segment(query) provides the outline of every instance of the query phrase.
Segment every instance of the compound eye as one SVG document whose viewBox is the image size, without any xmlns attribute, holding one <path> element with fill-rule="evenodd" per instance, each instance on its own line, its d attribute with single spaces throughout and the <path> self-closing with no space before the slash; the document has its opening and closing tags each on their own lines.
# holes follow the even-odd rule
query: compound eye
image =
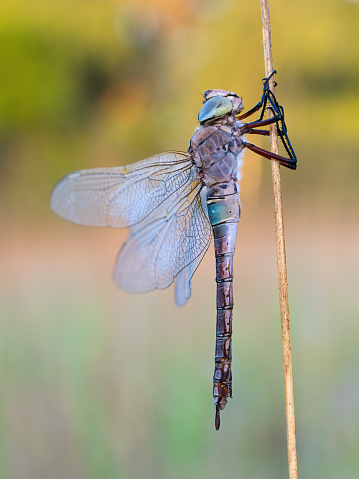
<svg viewBox="0 0 359 479">
<path fill-rule="evenodd" d="M 199 113 L 198 118 L 199 122 L 201 125 L 207 121 L 215 119 L 225 115 L 233 111 L 233 105 L 230 99 L 226 97 L 219 96 L 215 96 L 206 101 Z"/>
</svg>

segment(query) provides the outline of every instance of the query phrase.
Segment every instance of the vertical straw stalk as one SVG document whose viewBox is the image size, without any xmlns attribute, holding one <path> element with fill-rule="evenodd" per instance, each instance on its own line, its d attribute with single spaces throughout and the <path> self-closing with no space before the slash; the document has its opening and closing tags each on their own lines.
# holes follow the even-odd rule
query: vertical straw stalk
<svg viewBox="0 0 359 479">
<path fill-rule="evenodd" d="M 279 291 L 281 322 L 284 373 L 286 417 L 289 479 L 297 479 L 297 461 L 293 386 L 290 331 L 288 297 L 287 274 L 286 263 L 284 230 L 280 170 L 279 160 L 271 159 L 275 210 L 276 237 Z M 260 0 L 262 16 L 264 53 L 266 77 L 269 77 L 273 70 L 273 64 L 271 40 L 271 31 L 268 0 Z M 278 154 L 278 137 L 275 124 L 270 127 L 270 132 L 271 152 Z M 274 93 L 274 81 L 272 76 L 270 82 L 270 88 Z"/>
</svg>

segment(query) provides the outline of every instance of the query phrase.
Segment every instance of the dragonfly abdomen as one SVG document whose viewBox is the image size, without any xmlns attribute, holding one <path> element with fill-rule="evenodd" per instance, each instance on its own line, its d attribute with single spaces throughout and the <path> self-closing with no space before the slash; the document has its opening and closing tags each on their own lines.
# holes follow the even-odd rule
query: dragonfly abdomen
<svg viewBox="0 0 359 479">
<path fill-rule="evenodd" d="M 220 429 L 219 411 L 225 408 L 227 402 L 227 398 L 232 396 L 232 386 L 231 363 L 232 356 L 231 349 L 232 325 L 233 295 L 233 257 L 235 249 L 237 231 L 240 214 L 239 198 L 237 192 L 228 195 L 216 196 L 210 196 L 214 189 L 219 191 L 221 186 L 216 184 L 214 188 L 210 188 L 207 200 L 208 214 L 213 228 L 216 262 L 217 299 L 216 297 L 217 317 L 215 359 L 215 369 L 213 379 L 213 393 L 216 410 L 215 428 Z M 233 184 L 234 189 L 237 185 Z M 227 189 L 231 191 L 232 187 Z"/>
<path fill-rule="evenodd" d="M 190 152 L 201 176 L 203 184 L 207 187 L 207 205 L 208 215 L 213 231 L 215 248 L 216 264 L 217 299 L 216 298 L 217 314 L 216 343 L 215 356 L 215 368 L 213 380 L 213 393 L 216 410 L 215 426 L 218 431 L 220 424 L 219 412 L 226 407 L 227 398 L 232 396 L 231 360 L 232 356 L 231 349 L 233 298 L 233 257 L 235 249 L 238 222 L 240 217 L 240 210 L 237 181 L 240 163 L 238 155 L 243 148 L 241 141 L 233 136 L 229 127 L 225 128 L 219 124 L 215 126 L 203 126 L 195 132 L 191 140 Z"/>
</svg>

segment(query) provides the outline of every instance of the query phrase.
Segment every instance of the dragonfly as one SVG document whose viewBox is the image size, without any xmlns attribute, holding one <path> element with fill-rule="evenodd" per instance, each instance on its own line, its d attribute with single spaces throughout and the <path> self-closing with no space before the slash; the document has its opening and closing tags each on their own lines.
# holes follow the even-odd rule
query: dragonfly
<svg viewBox="0 0 359 479">
<path fill-rule="evenodd" d="M 216 300 L 217 319 L 216 328 L 215 367 L 213 379 L 213 394 L 215 406 L 215 430 L 220 428 L 220 411 L 226 407 L 228 397 L 232 397 L 232 373 L 231 368 L 232 354 L 233 262 L 240 211 L 238 182 L 242 165 L 243 150 L 248 149 L 265 158 L 278 160 L 279 164 L 292 170 L 296 169 L 297 159 L 288 137 L 283 107 L 279 105 L 269 86 L 271 75 L 263 80 L 263 91 L 260 101 L 244 114 L 243 100 L 236 93 L 219 89 L 207 90 L 204 94 L 204 101 L 198 115 L 199 125 L 192 136 L 187 152 L 164 152 L 124 167 L 96 168 L 72 172 L 57 183 L 51 195 L 51 207 L 59 216 L 78 224 L 102 227 L 129 227 L 129 235 L 118 255 L 114 270 L 115 284 L 127 291 L 137 293 L 166 288 L 175 281 L 175 297 L 177 305 L 183 306 L 190 297 L 193 276 L 214 237 L 217 291 Z M 261 148 L 246 140 L 247 135 L 269 135 L 268 125 L 275 125 L 287 155 L 282 156 Z M 242 120 L 257 113 L 260 117 L 249 123 Z M 272 115 L 265 115 L 269 109 Z"/>
</svg>

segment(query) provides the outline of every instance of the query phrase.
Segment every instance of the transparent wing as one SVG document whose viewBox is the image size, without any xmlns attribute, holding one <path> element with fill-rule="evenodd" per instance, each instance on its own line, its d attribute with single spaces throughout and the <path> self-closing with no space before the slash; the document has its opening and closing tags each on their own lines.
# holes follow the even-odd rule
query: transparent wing
<svg viewBox="0 0 359 479">
<path fill-rule="evenodd" d="M 203 258 L 207 248 L 205 248 L 193 261 L 180 271 L 176 278 L 175 296 L 177 305 L 182 306 L 187 302 L 191 295 L 192 282 L 192 278 L 196 270 Z M 200 193 L 201 199 L 201 203 L 203 211 L 208 221 L 209 221 L 208 215 L 208 211 L 206 202 L 207 192 L 207 188 L 203 187 Z M 210 238 L 211 236 L 212 229 L 210 229 Z"/>
<path fill-rule="evenodd" d="M 192 282 L 192 278 L 194 273 L 202 260 L 205 253 L 210 243 L 193 261 L 183 269 L 179 273 L 176 278 L 175 296 L 176 302 L 178 306 L 183 306 L 187 302 L 191 295 Z"/>
<path fill-rule="evenodd" d="M 59 215 L 66 219 L 83 225 L 98 226 L 124 227 L 133 225 L 141 221 L 185 184 L 189 181 L 193 174 L 192 163 L 185 154 L 170 152 L 156 155 L 126 167 L 100 168 L 79 171 L 71 173 L 60 181 L 53 190 L 50 201 L 52 209 Z"/>
<path fill-rule="evenodd" d="M 192 179 L 141 223 L 131 228 L 129 237 L 120 251 L 115 268 L 115 281 L 123 289 L 133 292 L 143 292 L 158 288 L 167 288 L 172 282 L 179 273 L 180 290 L 184 292 L 178 295 L 179 299 L 178 304 L 183 305 L 190 296 L 190 284 L 193 273 L 206 252 L 211 240 L 211 226 L 202 208 L 200 196 L 201 186 L 195 176 L 195 167 L 192 171 Z"/>
</svg>

